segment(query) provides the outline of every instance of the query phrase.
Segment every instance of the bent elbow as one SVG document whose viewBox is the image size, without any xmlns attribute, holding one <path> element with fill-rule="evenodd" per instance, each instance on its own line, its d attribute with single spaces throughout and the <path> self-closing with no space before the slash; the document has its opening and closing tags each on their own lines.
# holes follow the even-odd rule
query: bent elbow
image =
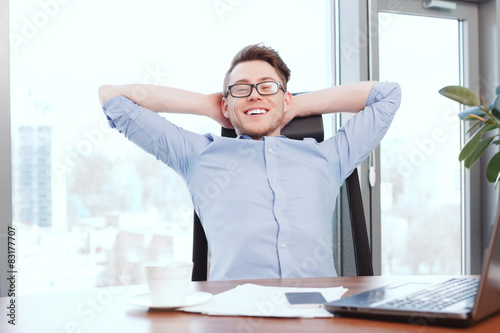
<svg viewBox="0 0 500 333">
<path fill-rule="evenodd" d="M 103 85 L 99 87 L 98 92 L 98 96 L 100 104 L 103 105 L 110 99 L 115 96 L 111 95 L 112 87 L 111 85 Z"/>
</svg>

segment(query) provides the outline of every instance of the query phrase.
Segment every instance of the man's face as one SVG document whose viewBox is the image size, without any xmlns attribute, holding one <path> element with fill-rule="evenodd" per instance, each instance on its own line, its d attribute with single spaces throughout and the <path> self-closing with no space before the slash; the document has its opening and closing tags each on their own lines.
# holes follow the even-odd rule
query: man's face
<svg viewBox="0 0 500 333">
<path fill-rule="evenodd" d="M 222 109 L 225 116 L 230 120 L 238 135 L 246 135 L 259 140 L 264 136 L 276 136 L 280 134 L 281 124 L 283 118 L 284 112 L 287 112 L 291 101 L 291 96 L 289 92 L 285 92 L 280 88 L 277 94 L 261 96 L 254 87 L 249 97 L 235 98 L 230 94 L 222 100 Z M 248 84 L 255 84 L 267 81 L 271 81 L 282 82 L 274 68 L 265 61 L 256 60 L 239 63 L 228 76 L 228 86 L 241 83 Z"/>
</svg>

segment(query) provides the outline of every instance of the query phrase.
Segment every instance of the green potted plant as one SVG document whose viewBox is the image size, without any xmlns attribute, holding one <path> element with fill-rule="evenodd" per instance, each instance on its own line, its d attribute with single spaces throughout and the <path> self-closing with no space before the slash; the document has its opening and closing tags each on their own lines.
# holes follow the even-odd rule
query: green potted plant
<svg viewBox="0 0 500 333">
<path fill-rule="evenodd" d="M 463 161 L 466 168 L 470 168 L 488 148 L 493 145 L 499 145 L 500 141 L 498 138 L 500 134 L 496 133 L 491 136 L 489 132 L 500 128 L 500 85 L 495 90 L 496 96 L 491 104 L 487 105 L 483 99 L 482 107 L 478 96 L 475 92 L 468 88 L 460 86 L 447 86 L 439 90 L 440 94 L 459 103 L 471 107 L 460 112 L 458 117 L 462 120 L 472 122 L 467 134 L 475 131 L 463 147 L 459 155 L 459 161 Z M 486 177 L 489 183 L 495 183 L 495 188 L 500 180 L 500 152 L 497 152 L 490 160 L 486 169 Z"/>
</svg>

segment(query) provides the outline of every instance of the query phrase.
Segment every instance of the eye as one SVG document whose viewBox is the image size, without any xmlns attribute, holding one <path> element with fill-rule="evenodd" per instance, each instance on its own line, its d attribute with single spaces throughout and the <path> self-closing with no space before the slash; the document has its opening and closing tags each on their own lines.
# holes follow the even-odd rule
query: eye
<svg viewBox="0 0 500 333">
<path fill-rule="evenodd" d="M 236 85 L 232 87 L 231 90 L 232 93 L 238 95 L 247 94 L 249 90 L 249 86 L 245 85 Z"/>
<path fill-rule="evenodd" d="M 237 86 L 239 87 L 234 87 L 236 92 L 244 92 L 248 91 L 248 87 L 242 86 Z"/>
<path fill-rule="evenodd" d="M 264 82 L 259 85 L 259 90 L 263 92 L 263 93 L 267 93 L 274 92 L 275 90 L 276 84 L 271 82 Z"/>
</svg>

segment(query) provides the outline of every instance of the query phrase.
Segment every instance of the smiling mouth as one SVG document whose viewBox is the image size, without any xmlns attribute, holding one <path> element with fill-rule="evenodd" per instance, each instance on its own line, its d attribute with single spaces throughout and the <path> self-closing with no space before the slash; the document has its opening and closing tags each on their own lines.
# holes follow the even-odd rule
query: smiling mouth
<svg viewBox="0 0 500 333">
<path fill-rule="evenodd" d="M 262 109 L 254 109 L 246 111 L 246 114 L 249 115 L 259 115 L 264 114 L 268 112 L 268 110 Z"/>
</svg>

